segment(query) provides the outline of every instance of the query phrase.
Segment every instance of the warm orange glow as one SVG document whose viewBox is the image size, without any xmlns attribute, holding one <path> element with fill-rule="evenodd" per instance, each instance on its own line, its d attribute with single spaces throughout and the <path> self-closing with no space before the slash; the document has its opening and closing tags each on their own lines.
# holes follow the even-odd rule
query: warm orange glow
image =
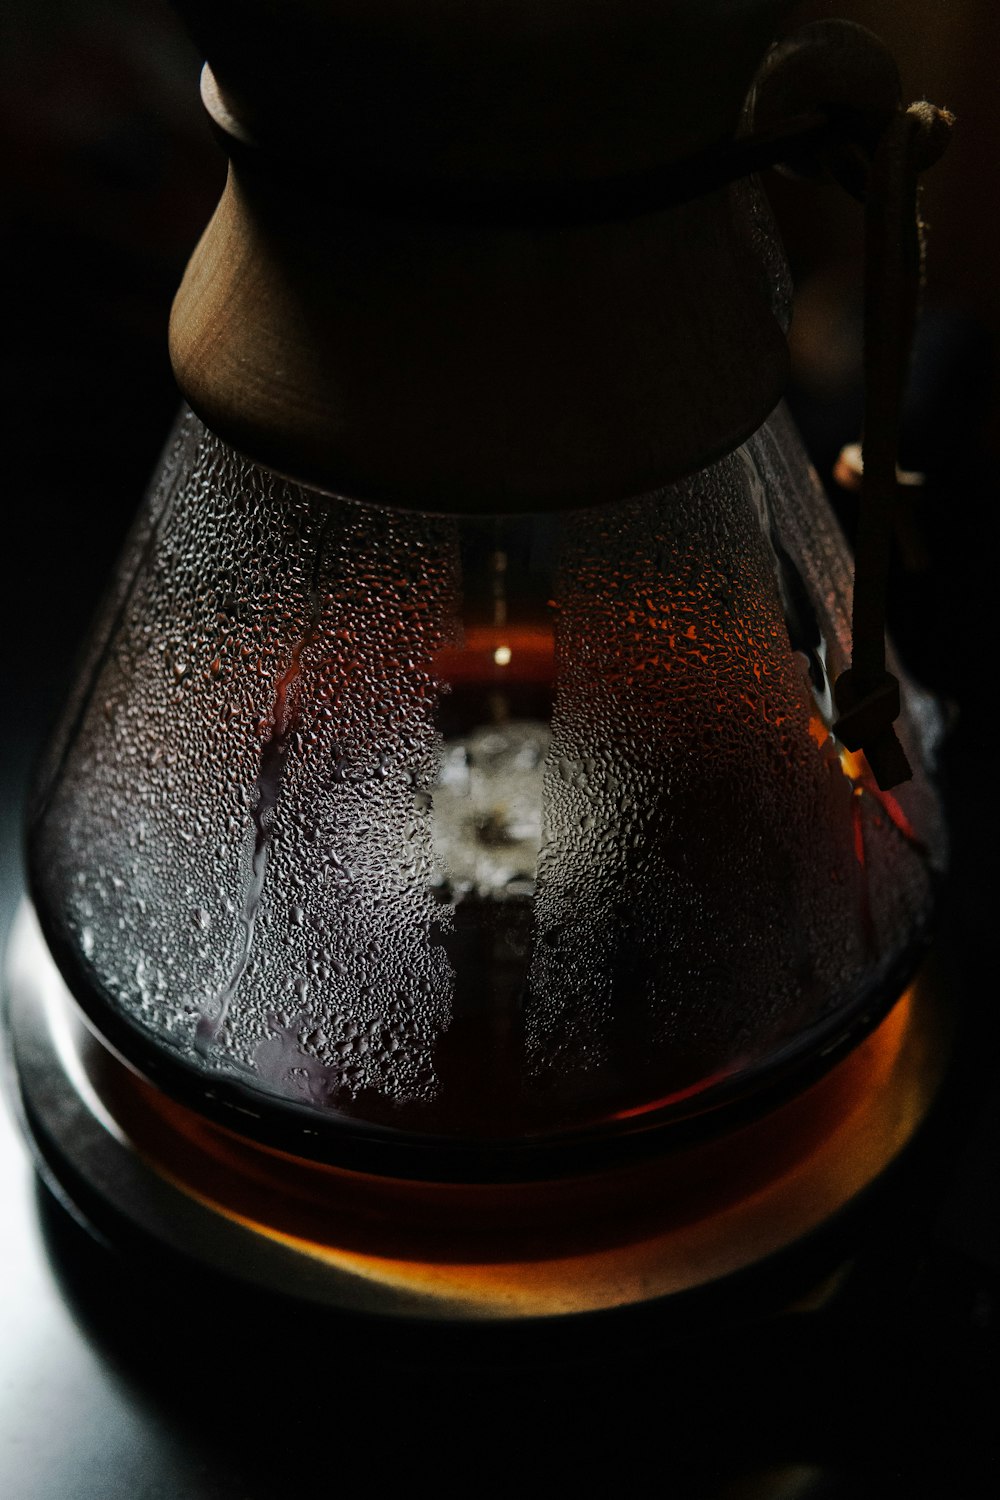
<svg viewBox="0 0 1000 1500">
<path fill-rule="evenodd" d="M 906 816 L 895 796 L 887 792 L 878 792 L 878 799 L 886 814 L 907 840 L 916 845 L 920 843 L 912 824 Z"/>
<path fill-rule="evenodd" d="M 824 749 L 832 742 L 832 734 L 820 715 L 814 713 L 810 716 L 808 728 L 810 736 L 819 749 Z"/>
<path fill-rule="evenodd" d="M 853 782 L 867 782 L 871 780 L 871 775 L 862 752 L 852 752 L 842 745 L 838 745 L 838 754 L 843 773 Z"/>
<path fill-rule="evenodd" d="M 544 684 L 552 681 L 554 666 L 554 643 L 552 631 L 542 626 L 515 627 L 490 625 L 466 627 L 462 645 L 445 647 L 435 654 L 434 669 L 441 680 L 458 685 L 487 684 L 502 671 L 503 679 L 526 683 Z"/>
<path fill-rule="evenodd" d="M 720 1082 L 738 1072 L 740 1067 L 739 1063 L 733 1063 L 730 1067 L 711 1074 L 691 1085 L 651 1101 L 629 1109 L 618 1111 L 610 1115 L 610 1119 L 623 1121 L 662 1110 L 704 1093 Z"/>
<path fill-rule="evenodd" d="M 856 795 L 864 794 L 875 801 L 889 820 L 909 843 L 919 846 L 919 840 L 913 827 L 903 810 L 898 800 L 893 794 L 878 787 L 862 752 L 852 752 L 840 746 L 839 756 L 842 769 L 854 786 Z"/>
<path fill-rule="evenodd" d="M 871 772 L 863 752 L 853 752 L 838 742 L 821 717 L 814 713 L 809 719 L 809 733 L 817 747 L 835 754 L 843 773 L 852 785 L 856 796 L 864 795 L 873 799 L 889 820 L 909 843 L 919 847 L 920 841 L 896 796 L 879 788 Z M 859 863 L 864 864 L 863 849 L 858 850 L 858 841 L 862 836 L 860 810 L 855 808 L 855 842 Z"/>
<path fill-rule="evenodd" d="M 858 1194 L 901 1150 L 922 1120 L 937 1086 L 946 1053 L 933 1000 L 918 985 L 906 993 L 875 1031 L 816 1083 L 789 1101 L 721 1135 L 593 1175 L 521 1183 L 471 1184 L 381 1178 L 307 1161 L 247 1140 L 166 1098 L 100 1049 L 85 1059 L 95 1088 L 140 1153 L 170 1182 L 223 1216 L 369 1286 L 373 1303 L 400 1290 L 425 1301 L 430 1312 L 476 1317 L 547 1315 L 622 1305 L 698 1285 L 750 1264 L 811 1230 Z"/>
<path fill-rule="evenodd" d="M 856 788 L 852 802 L 852 816 L 854 851 L 857 862 L 863 870 L 866 866 L 866 857 L 863 821 L 858 792 Z"/>
</svg>

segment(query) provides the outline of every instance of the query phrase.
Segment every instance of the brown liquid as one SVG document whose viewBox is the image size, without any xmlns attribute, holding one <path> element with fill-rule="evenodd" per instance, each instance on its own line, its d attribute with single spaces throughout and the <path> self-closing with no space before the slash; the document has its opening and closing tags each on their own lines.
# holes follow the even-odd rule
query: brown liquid
<svg viewBox="0 0 1000 1500">
<path fill-rule="evenodd" d="M 500 1183 L 440 1180 L 428 1151 L 422 1180 L 403 1181 L 316 1163 L 264 1148 L 176 1104 L 126 1070 L 92 1040 L 84 1048 L 84 1062 L 93 1085 L 129 1138 L 168 1179 L 229 1217 L 377 1286 L 410 1287 L 431 1312 L 440 1298 L 448 1315 L 494 1309 L 506 1315 L 564 1313 L 664 1295 L 736 1270 L 788 1244 L 850 1201 L 906 1145 L 930 1106 L 947 1051 L 932 990 L 919 985 L 903 997 L 875 1032 L 826 1076 L 792 1099 L 713 1138 L 678 1144 L 666 1135 L 659 1153 L 622 1159 L 611 1169 Z"/>
</svg>

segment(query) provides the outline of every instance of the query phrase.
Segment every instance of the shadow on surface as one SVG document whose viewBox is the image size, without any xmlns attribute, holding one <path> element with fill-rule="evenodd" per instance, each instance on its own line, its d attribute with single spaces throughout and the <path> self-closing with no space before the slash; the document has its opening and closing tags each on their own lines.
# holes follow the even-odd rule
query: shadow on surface
<svg viewBox="0 0 1000 1500">
<path fill-rule="evenodd" d="M 185 1496 L 249 1500 L 357 1481 L 377 1492 L 404 1482 L 535 1493 L 559 1486 L 591 1493 L 610 1484 L 623 1495 L 656 1481 L 678 1500 L 905 1497 L 932 1494 L 980 1495 L 992 1405 L 990 1309 L 975 1269 L 953 1257 L 926 1258 L 904 1282 L 885 1259 L 847 1277 L 847 1286 L 824 1311 L 739 1323 L 704 1338 L 670 1336 L 655 1308 L 624 1319 L 591 1318 L 568 1327 L 482 1328 L 394 1326 L 271 1304 L 205 1283 L 192 1271 L 167 1279 L 142 1272 L 90 1237 L 45 1189 L 39 1189 L 38 1210 L 51 1263 L 71 1312 L 129 1401 L 196 1463 L 201 1479 Z"/>
</svg>

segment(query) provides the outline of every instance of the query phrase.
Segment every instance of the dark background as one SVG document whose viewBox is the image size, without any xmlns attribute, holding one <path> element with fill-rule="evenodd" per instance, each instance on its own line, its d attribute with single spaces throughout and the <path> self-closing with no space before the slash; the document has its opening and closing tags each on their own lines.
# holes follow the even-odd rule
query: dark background
<svg viewBox="0 0 1000 1500">
<path fill-rule="evenodd" d="M 991 0 L 802 5 L 798 17 L 840 13 L 876 29 L 898 56 L 907 94 L 951 107 L 959 117 L 951 150 L 927 178 L 924 213 L 930 224 L 929 286 L 918 337 L 902 460 L 927 474 L 916 517 L 927 562 L 893 577 L 892 628 L 911 672 L 945 699 L 953 725 L 943 770 L 955 836 L 954 875 L 941 918 L 966 1016 L 948 1171 L 908 1294 L 883 1319 L 852 1324 L 854 1364 L 829 1330 L 808 1352 L 791 1340 L 696 1351 L 687 1385 L 662 1353 L 655 1322 L 634 1324 L 623 1340 L 568 1356 L 543 1351 L 422 1356 L 419 1344 L 370 1357 L 363 1333 L 324 1333 L 319 1351 L 304 1334 L 237 1347 L 203 1320 L 158 1322 L 154 1296 L 90 1248 L 45 1205 L 39 1218 L 19 1164 L 10 1166 L 9 1221 L 0 1262 L 0 1490 L 22 1500 L 108 1496 L 270 1496 L 296 1476 L 305 1492 L 341 1473 L 378 1495 L 395 1465 L 471 1490 L 605 1488 L 627 1495 L 652 1478 L 669 1494 L 792 1497 L 942 1494 L 972 1499 L 986 1492 L 996 1347 L 995 1293 L 1000 1251 L 991 1211 L 999 1154 L 992 937 L 996 921 L 997 777 L 991 715 L 1000 414 L 994 370 L 1000 319 L 998 256 L 1000 8 Z M 198 59 L 163 0 L 7 0 L 0 66 L 0 215 L 3 225 L 2 415 L 4 586 L 0 594 L 0 936 L 21 890 L 20 807 L 29 766 L 178 403 L 164 345 L 168 310 L 186 259 L 220 192 L 225 166 L 199 110 Z M 769 180 L 797 282 L 792 403 L 822 476 L 860 427 L 860 211 L 837 190 L 793 185 Z M 532 1470 L 527 1454 L 536 1437 L 544 1460 Z M 834 497 L 848 528 L 851 502 Z M 702 1391 L 693 1421 L 689 1392 Z"/>
</svg>

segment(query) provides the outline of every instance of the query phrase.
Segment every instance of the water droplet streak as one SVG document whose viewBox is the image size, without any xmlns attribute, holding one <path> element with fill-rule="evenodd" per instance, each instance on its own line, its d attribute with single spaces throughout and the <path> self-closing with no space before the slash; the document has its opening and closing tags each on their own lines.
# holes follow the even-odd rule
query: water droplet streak
<svg viewBox="0 0 1000 1500">
<path fill-rule="evenodd" d="M 318 638 L 321 612 L 319 578 L 326 535 L 325 523 L 318 538 L 309 594 L 310 616 L 307 630 L 294 647 L 289 664 L 276 684 L 270 733 L 262 749 L 260 765 L 255 784 L 255 804 L 252 810 L 255 835 L 250 877 L 245 890 L 240 918 L 242 929 L 240 950 L 228 977 L 203 1008 L 195 1033 L 195 1047 L 203 1055 L 210 1052 L 219 1036 L 250 960 L 257 917 L 266 879 L 280 787 L 294 728 L 294 715 L 289 700 L 292 689 L 300 676 L 302 654 Z"/>
</svg>

